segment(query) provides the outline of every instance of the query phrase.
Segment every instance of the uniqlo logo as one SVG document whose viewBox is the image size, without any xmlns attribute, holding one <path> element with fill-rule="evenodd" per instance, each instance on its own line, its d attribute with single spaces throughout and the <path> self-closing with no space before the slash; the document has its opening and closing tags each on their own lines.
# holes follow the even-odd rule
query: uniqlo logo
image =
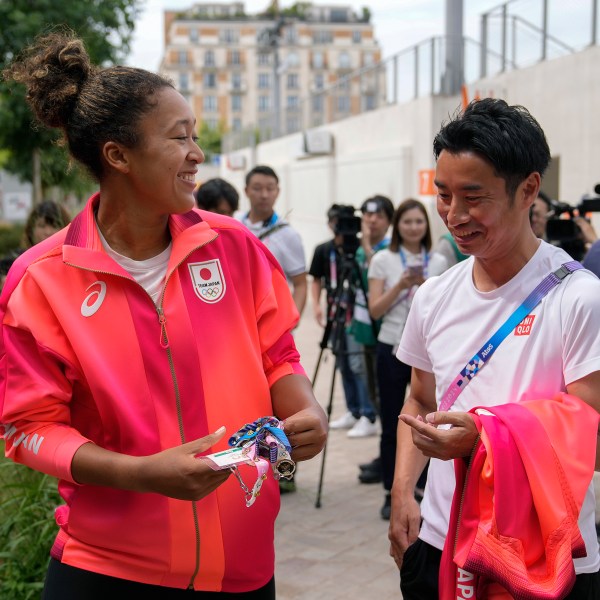
<svg viewBox="0 0 600 600">
<path fill-rule="evenodd" d="M 530 335 L 535 317 L 535 315 L 528 315 L 515 329 L 515 335 L 518 336 Z"/>
</svg>

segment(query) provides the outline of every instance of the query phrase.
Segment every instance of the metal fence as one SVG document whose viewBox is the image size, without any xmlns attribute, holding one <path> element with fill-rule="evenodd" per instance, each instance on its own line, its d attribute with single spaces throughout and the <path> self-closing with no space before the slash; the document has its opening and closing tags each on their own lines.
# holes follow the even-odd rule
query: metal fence
<svg viewBox="0 0 600 600">
<path fill-rule="evenodd" d="M 458 39 L 445 36 L 432 37 L 408 48 L 374 65 L 343 75 L 333 84 L 321 89 L 312 89 L 294 106 L 285 106 L 273 111 L 261 122 L 246 130 L 226 133 L 223 139 L 223 152 L 231 152 L 275 137 L 309 129 L 388 105 L 408 102 L 419 97 L 458 93 L 450 79 L 458 67 L 461 84 L 471 85 L 481 79 L 578 51 L 597 43 L 598 20 L 598 0 L 576 0 L 569 2 L 542 0 L 510 0 L 480 15 L 480 41 L 464 36 Z M 458 55 L 460 64 L 451 64 Z"/>
</svg>

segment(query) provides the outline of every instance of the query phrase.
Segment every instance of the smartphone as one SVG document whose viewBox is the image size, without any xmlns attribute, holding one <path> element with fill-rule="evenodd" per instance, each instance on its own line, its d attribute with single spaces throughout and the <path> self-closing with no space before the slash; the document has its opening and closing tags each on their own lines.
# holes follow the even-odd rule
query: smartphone
<svg viewBox="0 0 600 600">
<path fill-rule="evenodd" d="M 413 276 L 423 277 L 423 266 L 421 265 L 415 265 L 413 266 L 408 266 L 407 269 L 408 270 L 410 275 Z"/>
</svg>

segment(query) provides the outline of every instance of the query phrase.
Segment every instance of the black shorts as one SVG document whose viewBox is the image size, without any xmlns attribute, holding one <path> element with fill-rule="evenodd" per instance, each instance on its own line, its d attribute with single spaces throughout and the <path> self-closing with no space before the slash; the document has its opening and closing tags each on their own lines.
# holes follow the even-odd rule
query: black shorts
<svg viewBox="0 0 600 600">
<path fill-rule="evenodd" d="M 408 548 L 404 556 L 403 563 L 400 573 L 400 584 L 403 600 L 438 600 L 438 579 L 442 552 L 438 549 L 417 538 L 417 541 Z M 583 574 L 577 575 L 574 587 L 564 600 L 600 600 L 600 572 L 589 574 Z"/>
<path fill-rule="evenodd" d="M 144 600 L 214 599 L 275 600 L 275 583 L 273 578 L 263 587 L 254 591 L 240 593 L 210 592 L 197 591 L 146 584 L 113 577 L 84 570 L 61 563 L 55 559 L 51 559 L 47 573 L 42 600 L 115 600 L 123 598 L 144 598 Z"/>
</svg>

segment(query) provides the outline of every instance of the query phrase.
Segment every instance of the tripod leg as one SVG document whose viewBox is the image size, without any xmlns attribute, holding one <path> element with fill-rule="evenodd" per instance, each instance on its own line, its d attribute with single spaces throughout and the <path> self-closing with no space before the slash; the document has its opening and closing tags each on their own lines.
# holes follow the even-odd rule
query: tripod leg
<svg viewBox="0 0 600 600">
<path fill-rule="evenodd" d="M 324 474 L 325 461 L 327 446 L 327 441 L 322 452 L 322 456 L 319 480 L 315 508 L 321 508 L 321 498 Z M 331 416 L 336 374 L 338 368 L 337 357 L 336 358 L 334 365 L 330 387 L 330 391 L 328 403 L 326 411 L 328 424 Z"/>
<path fill-rule="evenodd" d="M 319 367 L 321 363 L 322 355 L 323 357 L 324 348 L 322 347 L 319 354 L 313 377 L 311 384 L 313 388 L 314 388 L 319 370 Z"/>
</svg>

